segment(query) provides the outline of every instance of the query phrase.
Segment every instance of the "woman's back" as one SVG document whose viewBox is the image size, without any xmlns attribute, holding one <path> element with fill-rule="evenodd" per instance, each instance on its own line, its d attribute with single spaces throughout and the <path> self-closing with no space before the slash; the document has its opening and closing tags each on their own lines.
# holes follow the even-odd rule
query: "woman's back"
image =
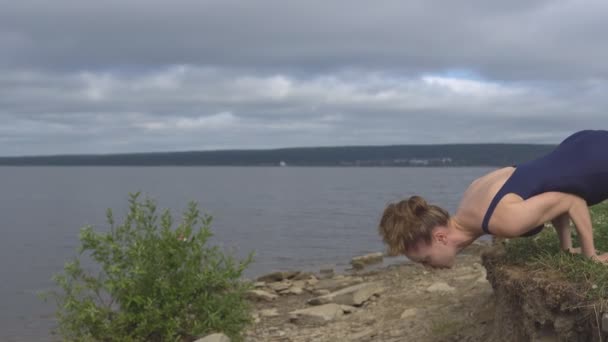
<svg viewBox="0 0 608 342">
<path fill-rule="evenodd" d="M 608 131 L 596 130 L 584 130 L 572 134 L 563 141 L 551 152 L 541 157 L 520 164 L 506 172 L 494 177 L 487 177 L 488 188 L 479 188 L 475 191 L 486 192 L 486 196 L 478 195 L 483 198 L 482 208 L 488 208 L 483 215 L 482 228 L 487 233 L 491 233 L 490 225 L 499 225 L 505 220 L 509 220 L 510 213 L 504 209 L 504 203 L 511 203 L 524 200 L 542 193 L 555 191 L 574 194 L 586 200 L 589 206 L 598 203 L 608 198 L 608 154 L 606 150 L 608 146 Z M 543 228 L 542 224 L 524 236 L 537 234 Z"/>
<path fill-rule="evenodd" d="M 456 211 L 456 215 L 463 224 L 468 227 L 475 227 L 481 232 L 482 223 L 484 216 L 489 205 L 495 195 L 514 171 L 515 167 L 505 167 L 493 171 L 479 178 L 472 182 L 462 196 L 458 209 Z M 522 201 L 521 197 L 515 194 L 510 194 L 503 199 L 502 203 L 508 202 L 511 203 L 514 201 Z"/>
</svg>

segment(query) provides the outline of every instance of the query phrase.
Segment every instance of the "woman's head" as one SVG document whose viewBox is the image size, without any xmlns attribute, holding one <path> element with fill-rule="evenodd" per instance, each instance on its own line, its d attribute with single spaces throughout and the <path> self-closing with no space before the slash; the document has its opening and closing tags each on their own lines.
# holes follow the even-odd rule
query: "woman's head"
<svg viewBox="0 0 608 342">
<path fill-rule="evenodd" d="M 450 215 L 447 211 L 437 206 L 428 204 L 421 196 L 412 196 L 408 199 L 388 204 L 383 213 L 378 228 L 383 240 L 388 246 L 388 253 L 393 256 L 403 254 L 412 260 L 435 267 L 452 267 L 458 248 L 448 239 Z"/>
</svg>

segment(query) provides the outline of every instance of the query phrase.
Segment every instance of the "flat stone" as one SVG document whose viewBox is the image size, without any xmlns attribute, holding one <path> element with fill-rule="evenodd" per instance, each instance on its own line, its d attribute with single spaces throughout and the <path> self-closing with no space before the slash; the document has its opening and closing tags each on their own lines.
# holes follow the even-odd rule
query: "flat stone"
<svg viewBox="0 0 608 342">
<path fill-rule="evenodd" d="M 383 253 L 379 252 L 375 253 L 372 253 L 352 258 L 351 263 L 352 264 L 354 268 L 361 267 L 372 264 L 379 263 L 383 261 Z"/>
<path fill-rule="evenodd" d="M 258 276 L 257 281 L 262 282 L 274 282 L 281 281 L 286 278 L 285 277 L 284 272 L 274 272 L 259 277 Z"/>
<path fill-rule="evenodd" d="M 314 285 L 316 289 L 327 289 L 333 291 L 349 286 L 363 282 L 363 279 L 359 277 L 343 277 L 339 278 L 337 277 L 333 279 L 324 279 L 320 280 Z"/>
<path fill-rule="evenodd" d="M 295 277 L 301 273 L 298 271 L 285 271 L 283 272 L 275 272 L 264 275 L 257 278 L 257 281 L 272 282 L 278 282 L 286 279 L 290 279 Z"/>
<path fill-rule="evenodd" d="M 474 279 L 478 278 L 478 275 L 476 274 L 469 274 L 460 276 L 452 278 L 457 281 L 465 281 Z"/>
<path fill-rule="evenodd" d="M 273 290 L 277 292 L 279 292 L 287 289 L 291 287 L 292 285 L 290 281 L 286 280 L 285 281 L 277 282 L 272 283 L 268 284 L 268 287 Z"/>
<path fill-rule="evenodd" d="M 306 284 L 311 285 L 315 285 L 319 282 L 318 278 L 317 278 L 313 276 L 314 277 L 312 277 L 307 280 L 306 279 Z"/>
<path fill-rule="evenodd" d="M 476 262 L 477 263 L 473 263 L 472 267 L 478 270 L 486 272 L 485 271 L 485 269 L 481 264 Z"/>
<path fill-rule="evenodd" d="M 294 295 L 299 295 L 303 293 L 303 289 L 301 287 L 293 286 L 280 292 L 280 294 L 287 295 L 291 294 Z"/>
<path fill-rule="evenodd" d="M 294 280 L 308 280 L 312 278 L 315 278 L 314 274 L 310 272 L 300 272 L 300 273 L 294 276 L 293 279 Z"/>
<path fill-rule="evenodd" d="M 436 282 L 430 286 L 425 290 L 428 292 L 453 292 L 457 289 L 448 285 L 447 283 L 443 282 Z"/>
<path fill-rule="evenodd" d="M 196 340 L 195 342 L 229 342 L 232 340 L 225 335 L 221 333 L 215 333 L 202 338 Z"/>
<path fill-rule="evenodd" d="M 487 274 L 485 269 L 480 270 L 482 271 L 482 275 L 476 280 L 476 282 L 481 283 L 487 283 Z"/>
<path fill-rule="evenodd" d="M 418 312 L 418 309 L 416 308 L 409 308 L 411 309 L 407 309 L 401 314 L 400 318 L 403 319 L 407 319 L 407 318 L 415 316 Z"/>
<path fill-rule="evenodd" d="M 247 292 L 247 298 L 258 301 L 272 301 L 279 297 L 278 296 L 262 290 L 251 290 Z"/>
<path fill-rule="evenodd" d="M 333 320 L 338 317 L 342 316 L 347 308 L 341 305 L 330 303 L 331 304 L 322 305 L 314 307 L 303 309 L 293 311 L 289 313 L 289 318 L 291 322 L 298 323 L 308 323 L 323 324 Z"/>
<path fill-rule="evenodd" d="M 292 281 L 291 286 L 293 287 L 297 287 L 304 288 L 307 284 L 307 282 L 303 280 L 298 280 L 296 281 Z"/>
<path fill-rule="evenodd" d="M 333 277 L 335 273 L 333 268 L 321 268 L 319 274 L 319 279 L 327 279 Z"/>
<path fill-rule="evenodd" d="M 357 310 L 357 308 L 352 306 L 346 305 L 341 305 L 341 307 L 344 313 L 351 313 Z"/>
<path fill-rule="evenodd" d="M 261 322 L 260 316 L 258 312 L 253 312 L 251 315 L 251 317 L 254 323 L 256 323 L 256 324 Z"/>
<path fill-rule="evenodd" d="M 323 296 L 328 294 L 332 292 L 326 289 L 313 289 L 312 293 L 317 296 Z"/>
<path fill-rule="evenodd" d="M 366 328 L 361 331 L 352 334 L 348 336 L 349 341 L 355 342 L 358 341 L 371 341 L 373 336 L 374 337 L 376 333 L 374 329 L 370 328 Z"/>
<path fill-rule="evenodd" d="M 275 308 L 271 308 L 273 309 L 264 309 L 259 311 L 260 316 L 265 317 L 274 317 L 279 316 L 278 310 Z"/>
<path fill-rule="evenodd" d="M 351 261 L 351 265 L 353 269 L 357 270 L 361 270 L 365 268 L 366 264 L 362 263 L 364 262 L 356 261 Z"/>
<path fill-rule="evenodd" d="M 345 305 L 352 305 L 357 306 L 361 305 L 371 297 L 376 294 L 380 293 L 384 290 L 379 283 L 364 283 L 362 284 L 354 285 L 326 295 L 310 299 L 308 303 L 312 305 L 320 305 L 330 303 L 335 303 Z"/>
</svg>

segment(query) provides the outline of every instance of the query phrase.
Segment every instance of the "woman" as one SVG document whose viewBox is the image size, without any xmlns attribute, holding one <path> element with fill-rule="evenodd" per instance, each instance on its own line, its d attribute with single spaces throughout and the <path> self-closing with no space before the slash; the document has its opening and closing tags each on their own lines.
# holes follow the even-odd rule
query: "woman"
<svg viewBox="0 0 608 342">
<path fill-rule="evenodd" d="M 594 246 L 591 221 L 588 207 L 608 199 L 608 130 L 583 130 L 570 135 L 549 154 L 527 162 L 495 170 L 473 181 L 466 190 L 454 216 L 450 216 L 447 211 L 435 205 L 429 205 L 422 197 L 414 196 L 396 203 L 390 203 L 385 209 L 379 224 L 379 231 L 391 255 L 403 254 L 413 261 L 439 268 L 448 268 L 453 265 L 456 254 L 482 235 L 487 234 L 508 238 L 533 236 L 542 230 L 545 222 L 551 221 L 555 228 L 563 250 L 582 254 L 596 261 L 608 262 L 608 253 L 597 255 Z M 575 225 L 582 249 L 573 249 L 569 230 L 570 218 Z"/>
</svg>

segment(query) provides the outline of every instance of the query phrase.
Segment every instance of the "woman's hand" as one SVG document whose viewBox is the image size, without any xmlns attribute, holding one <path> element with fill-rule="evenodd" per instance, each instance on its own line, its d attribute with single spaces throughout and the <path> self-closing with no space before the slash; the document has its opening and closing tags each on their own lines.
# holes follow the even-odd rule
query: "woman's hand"
<svg viewBox="0 0 608 342">
<path fill-rule="evenodd" d="M 591 259 L 595 261 L 597 261 L 603 263 L 608 264 L 608 253 L 601 253 L 603 254 L 593 256 Z"/>
</svg>

